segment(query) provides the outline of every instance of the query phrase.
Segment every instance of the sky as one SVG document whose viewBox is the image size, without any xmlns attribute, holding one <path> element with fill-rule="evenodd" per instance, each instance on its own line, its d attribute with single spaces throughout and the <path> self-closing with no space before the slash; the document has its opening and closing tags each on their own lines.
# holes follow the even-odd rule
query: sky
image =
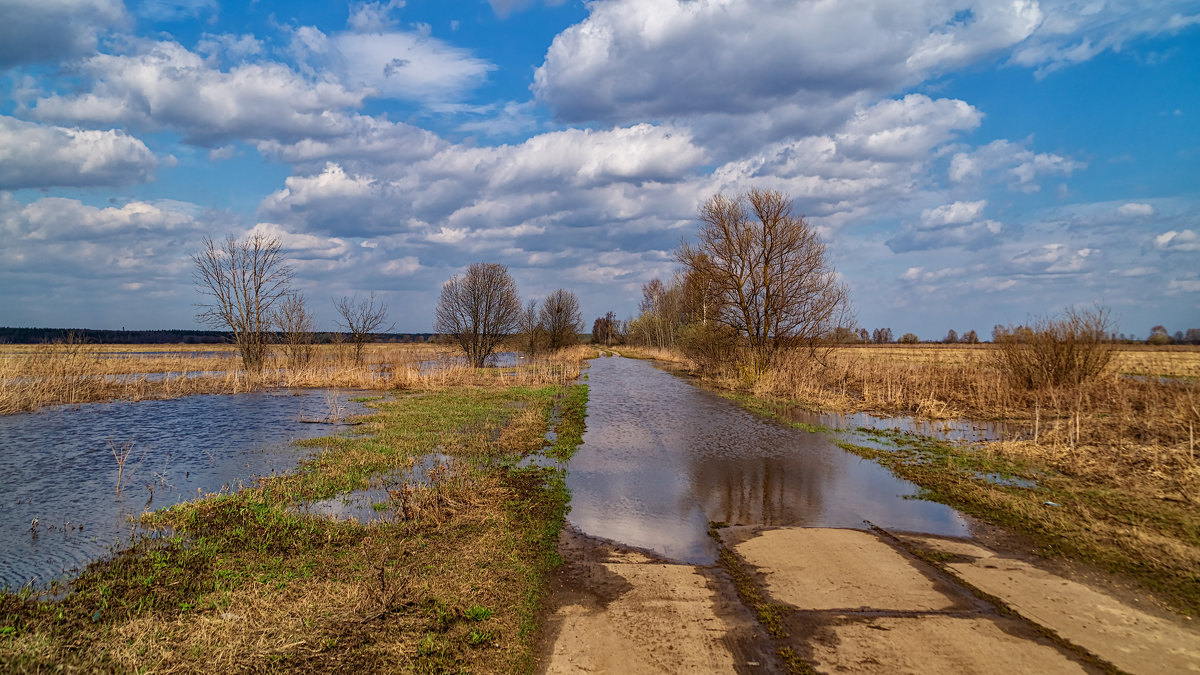
<svg viewBox="0 0 1200 675">
<path fill-rule="evenodd" d="M 0 0 L 0 325 L 140 329 L 198 327 L 191 257 L 207 237 L 261 233 L 279 237 L 323 330 L 335 327 L 334 298 L 378 292 L 399 332 L 429 332 L 441 284 L 476 261 L 506 264 L 524 299 L 540 299 L 561 287 L 578 294 L 586 327 L 607 311 L 634 316 L 644 282 L 675 273 L 674 249 L 698 232 L 697 208 L 706 198 L 755 188 L 781 190 L 819 233 L 851 296 L 858 325 L 938 339 L 950 329 L 979 332 L 1097 303 L 1110 309 L 1120 332 L 1145 337 L 1156 323 L 1172 332 L 1200 326 L 1200 2 L 1171 0 L 397 0 L 386 2 L 157 0 Z"/>
</svg>

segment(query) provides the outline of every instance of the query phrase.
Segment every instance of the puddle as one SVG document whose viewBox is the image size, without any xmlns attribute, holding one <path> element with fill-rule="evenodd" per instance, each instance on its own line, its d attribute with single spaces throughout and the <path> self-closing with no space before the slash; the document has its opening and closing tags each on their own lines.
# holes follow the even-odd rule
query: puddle
<svg viewBox="0 0 1200 675">
<path fill-rule="evenodd" d="M 916 499 L 918 486 L 895 477 L 883 467 L 839 449 L 829 435 L 809 433 L 746 411 L 735 403 L 686 382 L 643 361 L 615 357 L 593 360 L 590 365 L 588 419 L 582 445 L 568 466 L 566 482 L 573 495 L 568 520 L 585 533 L 658 553 L 669 559 L 692 564 L 710 564 L 716 559 L 716 548 L 707 534 L 708 521 L 753 525 L 865 528 L 864 519 L 889 529 L 960 537 L 969 535 L 964 518 L 948 506 Z"/>
<path fill-rule="evenodd" d="M 0 417 L 0 585 L 15 588 L 32 581 L 37 585 L 68 578 L 130 537 L 129 517 L 196 497 L 198 490 L 206 493 L 252 484 L 256 477 L 289 471 L 312 451 L 291 445 L 294 440 L 337 433 L 341 427 L 302 421 L 329 418 L 329 390 L 300 390 L 221 395 L 202 395 L 168 400 L 57 406 L 23 414 Z M 118 471 L 114 450 L 119 454 L 128 446 L 119 498 L 116 491 Z M 365 413 L 366 407 L 346 400 L 348 392 L 341 392 L 344 412 L 349 415 Z"/>
<path fill-rule="evenodd" d="M 451 368 L 465 367 L 470 364 L 465 356 L 454 356 L 431 360 L 420 361 L 419 368 L 421 376 L 426 376 L 439 371 Z M 528 359 L 522 352 L 497 352 L 488 356 L 485 367 L 509 367 L 517 365 Z"/>
<path fill-rule="evenodd" d="M 904 416 L 887 417 L 863 413 L 840 414 L 834 413 L 816 413 L 799 408 L 791 408 L 782 412 L 782 416 L 792 422 L 821 426 L 838 431 L 864 429 L 912 434 L 953 442 L 977 442 L 1001 440 L 1016 440 L 1025 438 L 1027 432 L 1022 428 L 998 422 L 984 422 L 960 419 L 931 421 Z"/>
<path fill-rule="evenodd" d="M 1035 481 L 1023 478 L 1012 476 L 1007 476 L 995 473 L 986 473 L 976 472 L 975 477 L 980 480 L 983 480 L 996 485 L 1008 486 L 1032 489 L 1038 487 Z"/>
<path fill-rule="evenodd" d="M 404 485 L 429 486 L 429 473 L 438 468 L 452 466 L 453 458 L 440 452 L 434 452 L 419 459 L 412 468 L 401 472 L 373 477 L 369 488 L 322 500 L 313 501 L 299 507 L 298 512 L 322 516 L 336 520 L 353 520 L 363 524 L 391 520 L 394 513 L 392 509 L 392 496 L 389 491 Z"/>
</svg>

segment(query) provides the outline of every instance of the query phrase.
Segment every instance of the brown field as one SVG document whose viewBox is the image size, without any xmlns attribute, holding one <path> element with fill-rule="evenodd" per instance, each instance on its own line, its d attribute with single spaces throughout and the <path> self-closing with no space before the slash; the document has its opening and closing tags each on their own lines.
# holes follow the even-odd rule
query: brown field
<svg viewBox="0 0 1200 675">
<path fill-rule="evenodd" d="M 6 345 L 0 348 L 0 415 L 33 410 L 41 406 L 115 400 L 158 399 L 205 393 L 236 393 L 268 387 L 327 387 L 377 389 L 442 387 L 478 383 L 500 377 L 512 384 L 537 384 L 561 381 L 587 350 L 581 347 L 534 359 L 513 368 L 475 370 L 461 365 L 421 370 L 421 363 L 455 357 L 459 351 L 443 344 L 368 344 L 361 364 L 354 364 L 351 345 L 317 345 L 312 361 L 300 367 L 290 365 L 280 351 L 271 355 L 262 374 L 243 372 L 237 350 L 231 345 L 206 346 L 184 345 Z"/>
</svg>

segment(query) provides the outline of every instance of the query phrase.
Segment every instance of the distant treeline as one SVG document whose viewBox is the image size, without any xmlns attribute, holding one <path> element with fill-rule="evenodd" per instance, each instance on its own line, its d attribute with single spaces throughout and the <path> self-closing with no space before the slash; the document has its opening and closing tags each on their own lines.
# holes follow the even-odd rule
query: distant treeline
<svg viewBox="0 0 1200 675">
<path fill-rule="evenodd" d="M 15 344 L 37 344 L 63 342 L 72 342 L 92 344 L 234 344 L 232 333 L 223 331 L 195 330 L 115 330 L 0 327 L 0 343 Z M 434 333 L 384 333 L 375 335 L 375 342 L 428 342 L 437 337 Z M 329 332 L 315 334 L 316 343 L 329 343 L 349 339 L 349 335 Z"/>
</svg>

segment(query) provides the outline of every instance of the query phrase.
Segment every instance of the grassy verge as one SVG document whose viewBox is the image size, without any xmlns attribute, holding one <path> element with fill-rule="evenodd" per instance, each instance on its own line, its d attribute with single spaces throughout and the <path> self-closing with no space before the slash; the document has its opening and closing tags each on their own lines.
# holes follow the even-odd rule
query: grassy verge
<svg viewBox="0 0 1200 675">
<path fill-rule="evenodd" d="M 584 391 L 545 387 L 470 387 L 400 394 L 371 404 L 377 410 L 357 428 L 367 434 L 307 441 L 321 451 L 290 474 L 270 478 L 237 494 L 213 495 L 152 515 L 148 523 L 161 533 L 110 559 L 90 566 L 61 600 L 0 594 L 0 670 L 13 673 L 64 670 L 140 672 L 295 671 L 523 672 L 531 670 L 536 619 L 549 571 L 560 562 L 555 549 L 569 497 L 559 471 L 518 467 L 518 457 L 541 449 L 555 402 L 565 400 L 563 420 L 582 420 Z M 379 485 L 388 488 L 379 521 L 366 524 L 305 514 L 300 504 Z M 434 450 L 451 458 L 418 482 L 400 483 L 399 474 Z"/>
<path fill-rule="evenodd" d="M 1136 484 L 1092 480 L 1057 470 L 1054 464 L 1036 461 L 1037 454 L 1024 458 L 1006 444 L 957 444 L 911 434 L 865 429 L 833 432 L 839 447 L 889 468 L 895 474 L 920 486 L 922 498 L 944 503 L 980 519 L 1024 534 L 1034 541 L 1040 554 L 1082 561 L 1127 576 L 1154 591 L 1178 609 L 1192 616 L 1200 614 L 1200 507 L 1193 501 L 1138 489 Z M 741 394 L 730 396 L 748 409 L 777 418 L 783 408 L 777 401 Z"/>
</svg>

